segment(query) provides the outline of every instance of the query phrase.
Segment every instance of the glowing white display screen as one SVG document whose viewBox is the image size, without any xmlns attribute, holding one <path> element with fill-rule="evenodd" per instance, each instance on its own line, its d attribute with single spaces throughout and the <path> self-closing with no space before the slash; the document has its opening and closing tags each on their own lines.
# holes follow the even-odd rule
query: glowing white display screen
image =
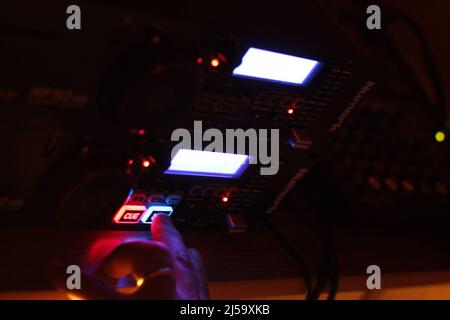
<svg viewBox="0 0 450 320">
<path fill-rule="evenodd" d="M 245 155 L 215 152 L 204 151 L 185 149 L 180 149 L 173 158 L 169 167 L 165 172 L 167 174 L 183 175 L 206 176 L 214 177 L 235 178 L 239 177 L 247 167 L 249 156 Z"/>
<path fill-rule="evenodd" d="M 320 62 L 308 59 L 250 47 L 245 54 L 240 65 L 233 70 L 233 76 L 256 78 L 297 85 L 304 85 L 312 76 L 315 70 L 320 66 Z"/>
</svg>

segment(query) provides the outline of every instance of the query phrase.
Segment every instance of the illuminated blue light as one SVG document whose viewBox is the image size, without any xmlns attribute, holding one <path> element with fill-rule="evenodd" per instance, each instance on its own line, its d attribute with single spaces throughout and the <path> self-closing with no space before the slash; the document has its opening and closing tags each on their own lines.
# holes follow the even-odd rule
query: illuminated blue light
<svg viewBox="0 0 450 320">
<path fill-rule="evenodd" d="M 314 72 L 320 64 L 318 61 L 298 57 L 260 49 L 250 47 L 245 54 L 240 65 L 233 70 L 233 76 L 256 78 L 270 80 L 278 82 L 299 85 L 305 84 L 312 76 Z"/>
<path fill-rule="evenodd" d="M 172 214 L 173 210 L 174 209 L 170 206 L 150 206 L 142 217 L 141 220 L 142 223 L 149 224 L 151 223 L 154 215 L 158 213 L 162 213 L 167 215 L 169 216 Z"/>
<path fill-rule="evenodd" d="M 169 167 L 165 172 L 166 174 L 185 175 L 231 178 L 236 178 L 240 176 L 248 165 L 249 156 L 245 155 L 215 152 L 184 149 L 180 149 L 173 158 Z"/>
</svg>

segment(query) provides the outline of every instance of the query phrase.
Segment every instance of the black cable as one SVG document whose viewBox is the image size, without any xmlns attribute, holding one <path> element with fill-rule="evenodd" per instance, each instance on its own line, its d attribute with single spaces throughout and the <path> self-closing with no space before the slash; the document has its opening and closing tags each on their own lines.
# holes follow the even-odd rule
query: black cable
<svg viewBox="0 0 450 320">
<path fill-rule="evenodd" d="M 320 269 L 317 276 L 317 280 L 314 286 L 313 285 L 311 274 L 302 256 L 292 246 L 289 242 L 267 217 L 265 219 L 265 224 L 274 236 L 291 256 L 295 259 L 300 268 L 300 271 L 304 279 L 306 291 L 306 300 L 317 300 L 328 284 L 329 284 L 329 293 L 327 299 L 330 300 L 334 300 L 338 291 L 339 279 L 338 259 L 334 251 L 333 238 L 331 227 L 331 225 L 327 224 L 325 229 L 319 232 L 316 228 L 309 228 L 318 236 L 324 247 L 324 252 L 321 260 Z"/>
<path fill-rule="evenodd" d="M 339 273 L 339 269 L 338 258 L 335 251 L 334 244 L 334 237 L 333 224 L 327 219 L 322 218 L 330 208 L 327 208 L 324 204 L 320 199 L 316 199 L 316 205 L 322 213 L 321 218 L 319 222 L 319 226 L 321 226 L 321 231 L 319 235 L 322 242 L 324 246 L 324 256 L 322 260 L 324 268 L 324 276 L 325 278 L 323 287 L 321 288 L 316 284 L 317 290 L 318 298 L 322 292 L 325 288 L 328 281 L 329 287 L 328 300 L 334 300 L 336 296 L 338 290 L 340 277 Z M 320 279 L 318 276 L 318 283 Z"/>
<path fill-rule="evenodd" d="M 338 279 L 335 279 L 335 276 L 339 273 L 334 269 L 337 268 L 337 260 L 333 250 L 332 234 L 328 233 L 332 231 L 328 230 L 322 233 L 321 238 L 324 248 L 324 251 L 322 259 L 321 267 L 317 276 L 317 280 L 316 285 L 311 293 L 312 299 L 319 299 L 320 296 L 325 289 L 329 282 L 330 287 L 330 291 L 328 296 L 328 300 L 334 299 L 336 295 Z"/>
<path fill-rule="evenodd" d="M 267 217 L 265 217 L 264 220 L 265 225 L 273 235 L 283 247 L 294 259 L 298 265 L 300 270 L 300 274 L 302 275 L 304 281 L 306 294 L 306 300 L 312 300 L 311 294 L 313 289 L 312 288 L 312 281 L 311 274 L 302 256 L 298 253 L 281 233 Z"/>
<path fill-rule="evenodd" d="M 331 204 L 322 200 L 318 195 L 324 192 L 318 192 L 322 185 L 321 183 L 317 184 L 317 179 L 321 180 L 323 178 L 317 176 L 313 180 L 306 178 L 304 182 L 307 186 L 303 189 L 291 191 L 294 192 L 304 192 L 307 197 L 302 201 L 306 201 L 317 211 L 314 220 L 304 219 L 302 215 L 296 214 L 295 216 L 302 221 L 303 225 L 318 237 L 322 246 L 322 253 L 316 282 L 311 292 L 311 299 L 315 300 L 320 298 L 323 291 L 329 286 L 328 300 L 333 300 L 336 296 L 339 284 L 339 274 L 338 259 L 334 249 L 334 235 L 333 226 L 327 213 L 333 209 Z M 296 204 L 300 197 L 294 197 L 294 202 L 288 202 L 287 204 L 291 212 L 299 212 L 300 208 Z M 308 204 L 301 209 L 308 211 Z"/>
<path fill-rule="evenodd" d="M 403 12 L 396 8 L 383 6 L 382 12 L 383 26 L 378 32 L 386 37 L 394 48 L 393 42 L 386 31 L 388 26 L 396 22 L 403 22 L 411 30 L 418 40 L 421 49 L 422 59 L 432 85 L 436 97 L 437 103 L 435 104 L 430 101 L 435 108 L 435 115 L 437 124 L 440 129 L 446 129 L 447 115 L 446 109 L 447 105 L 446 96 L 442 81 L 439 74 L 437 65 L 422 28 L 415 20 Z M 354 27 L 357 26 L 356 30 L 361 31 L 366 29 L 360 27 L 364 22 L 365 17 L 360 14 L 369 5 L 373 3 L 370 1 L 351 1 L 353 0 L 329 1 L 321 0 L 321 5 L 330 9 L 330 14 L 340 22 L 350 22 Z M 366 34 L 377 35 L 372 30 Z M 401 55 L 397 48 L 395 48 L 400 57 Z"/>
<path fill-rule="evenodd" d="M 339 276 L 338 261 L 337 256 L 334 251 L 333 236 L 332 231 L 330 226 L 328 225 L 326 229 L 320 236 L 324 247 L 323 250 L 324 251 L 321 264 L 321 267 L 318 274 L 316 285 L 313 290 L 311 295 L 313 299 L 318 299 L 322 293 L 326 288 L 327 285 L 329 285 L 329 291 L 327 299 L 330 300 L 334 300 L 336 296 L 338 288 L 339 282 Z"/>
<path fill-rule="evenodd" d="M 400 11 L 395 9 L 391 9 L 390 14 L 386 20 L 387 25 L 397 22 L 404 22 L 418 39 L 422 52 L 423 62 L 426 68 L 433 86 L 437 100 L 437 104 L 435 105 L 438 124 L 442 130 L 445 128 L 446 116 L 446 96 L 434 57 L 423 31 L 419 24 L 413 19 L 411 17 Z"/>
<path fill-rule="evenodd" d="M 339 272 L 339 268 L 338 259 L 337 255 L 333 252 L 332 259 L 332 265 L 330 277 L 331 278 L 329 291 L 328 300 L 334 300 L 336 297 L 338 291 L 340 279 Z"/>
</svg>

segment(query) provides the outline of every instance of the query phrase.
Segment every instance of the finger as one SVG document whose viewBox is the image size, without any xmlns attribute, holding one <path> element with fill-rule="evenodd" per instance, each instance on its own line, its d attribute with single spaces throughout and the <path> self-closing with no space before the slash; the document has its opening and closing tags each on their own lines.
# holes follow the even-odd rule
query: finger
<svg viewBox="0 0 450 320">
<path fill-rule="evenodd" d="M 151 231 L 153 239 L 160 242 L 164 244 L 168 247 L 170 252 L 174 253 L 186 251 L 186 247 L 180 234 L 174 226 L 170 217 L 164 214 L 158 214 L 152 219 Z"/>
<path fill-rule="evenodd" d="M 192 258 L 191 259 L 191 260 L 193 264 L 195 275 L 196 275 L 198 292 L 198 298 L 201 300 L 209 300 L 209 291 L 206 273 L 204 266 L 203 260 L 201 256 L 200 252 L 195 249 L 189 249 L 190 254 Z"/>
<path fill-rule="evenodd" d="M 198 290 L 196 277 L 190 255 L 187 250 L 180 234 L 173 224 L 170 218 L 166 215 L 162 214 L 158 214 L 153 218 L 151 230 L 153 239 L 162 243 L 168 247 L 173 259 L 174 273 L 177 283 L 177 294 L 183 299 L 196 299 Z"/>
<path fill-rule="evenodd" d="M 177 298 L 176 285 L 176 281 L 172 273 L 167 273 L 154 278 L 149 279 L 145 279 L 141 286 L 131 296 L 132 299 L 147 300 L 171 300 Z"/>
<path fill-rule="evenodd" d="M 120 278 L 131 274 L 136 278 L 144 277 L 145 275 L 163 268 L 172 266 L 172 258 L 166 246 L 160 243 L 154 241 L 150 242 L 137 241 L 123 244 L 115 248 L 102 262 L 101 268 L 102 272 L 108 276 L 115 278 Z"/>
<path fill-rule="evenodd" d="M 198 299 L 198 290 L 197 281 L 191 256 L 187 250 L 177 252 L 174 258 L 174 273 L 177 283 L 177 293 L 180 299 L 189 300 L 194 300 Z"/>
<path fill-rule="evenodd" d="M 66 273 L 66 267 L 60 264 L 52 263 L 47 270 L 49 279 L 55 289 L 66 292 L 70 298 L 81 299 L 108 300 L 113 300 L 120 299 L 121 295 L 108 284 L 100 279 L 85 272 L 81 273 L 81 289 L 69 289 L 67 283 L 68 278 L 70 275 Z"/>
</svg>

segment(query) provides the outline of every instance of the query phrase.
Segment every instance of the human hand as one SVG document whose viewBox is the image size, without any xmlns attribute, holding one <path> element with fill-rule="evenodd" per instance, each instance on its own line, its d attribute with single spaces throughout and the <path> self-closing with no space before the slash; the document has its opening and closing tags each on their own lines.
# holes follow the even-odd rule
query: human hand
<svg viewBox="0 0 450 320">
<path fill-rule="evenodd" d="M 140 241 L 125 243 L 118 246 L 103 260 L 99 268 L 95 274 L 82 274 L 82 285 L 80 290 L 68 290 L 66 284 L 67 273 L 60 271 L 51 271 L 50 277 L 53 283 L 58 289 L 63 290 L 82 299 L 179 299 L 193 300 L 197 299 L 204 300 L 209 298 L 205 269 L 199 252 L 194 249 L 186 249 L 183 239 L 172 223 L 171 219 L 162 213 L 154 217 L 151 227 L 153 241 Z M 120 278 L 125 277 L 131 274 L 137 281 L 138 288 L 130 294 L 125 294 L 118 291 L 113 284 Z"/>
</svg>

